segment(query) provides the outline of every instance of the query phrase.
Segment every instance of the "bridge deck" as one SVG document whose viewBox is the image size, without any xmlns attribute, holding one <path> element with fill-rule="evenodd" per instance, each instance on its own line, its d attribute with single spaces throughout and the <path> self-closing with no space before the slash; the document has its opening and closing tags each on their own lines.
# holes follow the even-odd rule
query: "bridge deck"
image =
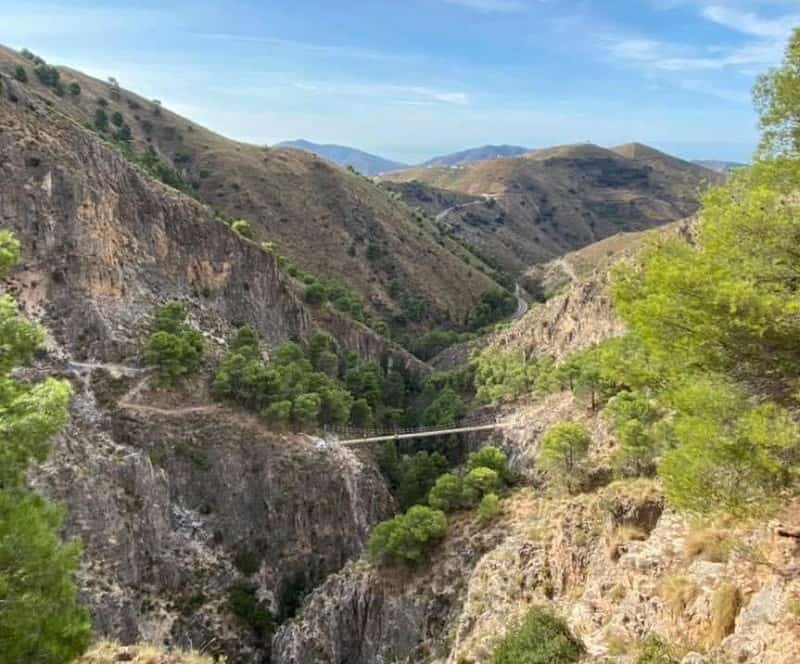
<svg viewBox="0 0 800 664">
<path fill-rule="evenodd" d="M 506 423 L 500 422 L 474 426 L 466 426 L 440 430 L 387 434 L 339 441 L 339 444 L 346 445 L 354 445 L 385 441 L 409 439 L 468 432 L 494 429 L 504 427 Z"/>
</svg>

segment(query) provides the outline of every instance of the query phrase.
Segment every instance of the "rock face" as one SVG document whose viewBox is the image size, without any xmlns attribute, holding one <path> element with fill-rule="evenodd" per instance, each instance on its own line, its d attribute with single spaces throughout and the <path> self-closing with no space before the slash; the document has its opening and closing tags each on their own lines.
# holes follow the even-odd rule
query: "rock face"
<svg viewBox="0 0 800 664">
<path fill-rule="evenodd" d="M 341 320 L 337 315 L 307 309 L 298 294 L 298 287 L 280 271 L 276 258 L 227 228 L 210 208 L 144 175 L 117 151 L 28 94 L 24 87 L 3 76 L 3 90 L 0 94 L 0 218 L 4 227 L 10 227 L 22 242 L 24 263 L 9 285 L 28 313 L 46 323 L 58 342 L 76 358 L 132 359 L 155 306 L 167 300 L 182 300 L 195 320 L 218 350 L 233 324 L 252 323 L 270 346 L 294 336 L 304 337 L 318 327 L 334 323 L 342 343 L 362 356 L 378 359 L 390 353 L 403 363 L 425 371 L 423 365 L 364 326 Z"/>
<path fill-rule="evenodd" d="M 75 389 L 69 427 L 57 438 L 52 459 L 30 479 L 38 489 L 63 503 L 67 509 L 66 535 L 81 537 L 85 552 L 80 578 L 82 597 L 92 611 L 96 633 L 126 642 L 148 641 L 227 654 L 232 662 L 269 661 L 269 629 L 248 623 L 246 612 L 231 605 L 232 590 L 245 587 L 246 600 L 270 611 L 278 622 L 290 616 L 308 591 L 359 553 L 370 525 L 392 513 L 393 501 L 370 459 L 305 436 L 269 432 L 258 420 L 210 402 L 202 378 L 182 392 L 155 390 L 138 362 L 140 345 L 155 306 L 170 299 L 185 303 L 193 325 L 204 331 L 211 356 L 220 354 L 233 325 L 250 322 L 269 346 L 325 328 L 327 318 L 306 308 L 273 256 L 233 232 L 202 204 L 148 178 L 114 149 L 34 97 L 10 78 L 0 75 L 0 222 L 15 232 L 23 247 L 23 263 L 3 287 L 16 296 L 26 314 L 44 324 L 50 336 L 32 375 L 59 374 L 71 379 Z M 344 347 L 376 359 L 390 356 L 409 365 L 415 361 L 364 327 L 334 317 Z"/>
<path fill-rule="evenodd" d="M 109 117 L 119 114 L 130 131 L 132 148 L 138 156 L 151 149 L 184 180 L 197 197 L 231 219 L 245 219 L 256 238 L 274 243 L 276 253 L 287 257 L 299 269 L 329 280 L 338 280 L 359 295 L 367 312 L 386 321 L 404 312 L 407 297 L 421 297 L 427 305 L 427 314 L 408 331 L 424 330 L 449 318 L 458 323 L 478 302 L 483 291 L 496 285 L 489 277 L 472 267 L 473 259 L 453 240 L 441 237 L 434 223 L 416 218 L 413 211 L 397 203 L 371 181 L 305 151 L 243 143 L 225 138 L 124 88 L 118 88 L 74 70 L 61 69 L 63 79 L 80 83 L 80 95 L 59 97 L 33 74 L 32 63 L 20 54 L 0 45 L 0 73 L 23 104 L 25 92 L 46 102 L 62 119 L 66 116 L 81 126 L 92 126 L 97 110 L 103 107 Z M 17 65 L 28 69 L 28 83 L 19 86 L 12 78 Z M 130 201 L 131 209 L 137 209 L 136 201 Z"/>
<path fill-rule="evenodd" d="M 273 661 L 283 664 L 321 664 L 345 662 L 349 664 L 374 664 L 401 661 L 428 661 L 446 656 L 448 639 L 459 616 L 468 581 L 468 573 L 486 552 L 497 546 L 505 538 L 502 529 L 483 531 L 471 516 L 451 522 L 452 537 L 447 545 L 434 553 L 432 559 L 416 569 L 377 569 L 363 562 L 349 564 L 342 572 L 330 577 L 312 596 L 298 619 L 283 626 L 273 639 Z"/>
<path fill-rule="evenodd" d="M 796 660 L 800 645 L 794 612 L 800 585 L 796 574 L 798 555 L 795 545 L 774 537 L 764 525 L 729 533 L 742 545 L 719 562 L 692 555 L 685 542 L 695 532 L 687 522 L 665 508 L 657 483 L 639 480 L 609 485 L 598 492 L 571 497 L 554 497 L 523 489 L 504 500 L 500 519 L 482 531 L 461 516 L 442 546 L 421 570 L 374 569 L 363 563 L 349 566 L 315 591 L 299 618 L 284 625 L 273 640 L 273 662 L 298 664 L 346 662 L 351 663 L 410 661 L 443 664 L 490 664 L 497 643 L 531 606 L 544 606 L 562 617 L 587 648 L 587 662 L 636 662 L 642 640 L 656 634 L 683 663 L 729 661 L 757 664 L 788 664 Z M 719 632 L 719 595 L 730 588 L 738 599 L 728 631 Z M 746 552 L 758 549 L 757 558 Z"/>
<path fill-rule="evenodd" d="M 565 392 L 532 404 L 516 404 L 509 426 L 492 441 L 508 451 L 513 471 L 531 488 L 519 488 L 503 501 L 499 520 L 482 527 L 470 513 L 453 516 L 447 539 L 419 569 L 376 568 L 364 562 L 349 565 L 317 589 L 297 618 L 281 627 L 273 641 L 273 661 L 288 664 L 422 661 L 440 664 L 490 664 L 496 643 L 533 606 L 544 606 L 561 616 L 586 646 L 588 662 L 636 662 L 642 641 L 653 634 L 671 647 L 676 662 L 693 663 L 731 661 L 759 664 L 789 664 L 800 650 L 796 619 L 800 550 L 795 542 L 775 535 L 774 524 L 756 523 L 745 526 L 704 529 L 667 509 L 658 481 L 639 479 L 609 483 L 608 460 L 615 444 L 607 423 Z M 544 488 L 534 466 L 541 434 L 556 420 L 582 421 L 592 434 L 591 466 L 598 488 L 572 497 Z M 790 524 L 798 521 L 798 506 L 789 504 L 779 519 Z M 732 617 L 723 630 L 718 626 L 726 610 Z M 708 542 L 723 541 L 716 551 Z M 723 604 L 726 594 L 734 603 Z"/>
<path fill-rule="evenodd" d="M 93 611 L 96 632 L 130 643 L 142 641 L 189 646 L 207 645 L 212 652 L 226 652 L 234 662 L 267 659 L 263 638 L 237 621 L 226 605 L 233 582 L 248 580 L 256 589 L 258 598 L 279 619 L 290 616 L 306 593 L 360 552 L 370 524 L 389 515 L 394 505 L 376 469 L 349 451 L 303 436 L 267 432 L 257 419 L 225 409 L 202 406 L 171 410 L 133 404 L 108 412 L 99 408 L 92 388 L 77 381 L 71 424 L 58 440 L 53 458 L 34 479 L 36 486 L 68 507 L 67 533 L 82 538 L 85 552 L 81 581 L 84 599 Z"/>
</svg>

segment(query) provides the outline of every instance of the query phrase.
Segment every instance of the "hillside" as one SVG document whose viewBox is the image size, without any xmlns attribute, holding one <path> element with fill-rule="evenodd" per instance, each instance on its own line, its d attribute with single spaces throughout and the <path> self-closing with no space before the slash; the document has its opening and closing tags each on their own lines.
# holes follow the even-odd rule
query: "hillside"
<svg viewBox="0 0 800 664">
<path fill-rule="evenodd" d="M 524 390 L 496 407 L 507 421 L 506 427 L 493 433 L 491 442 L 506 453 L 519 485 L 507 491 L 500 512 L 489 521 L 469 510 L 450 513 L 447 537 L 418 565 L 380 564 L 362 558 L 326 580 L 310 597 L 299 616 L 281 627 L 273 642 L 273 658 L 291 664 L 315 664 L 319 662 L 363 664 L 384 660 L 481 663 L 525 661 L 513 658 L 497 659 L 498 647 L 530 611 L 544 609 L 561 619 L 586 650 L 580 657 L 537 661 L 636 664 L 706 664 L 735 661 L 757 664 L 793 664 L 800 645 L 796 608 L 798 592 L 796 528 L 781 525 L 796 523 L 800 512 L 794 493 L 782 498 L 771 519 L 755 518 L 739 520 L 728 514 L 699 515 L 680 511 L 670 503 L 661 479 L 618 475 L 614 463 L 624 435 L 609 409 L 591 408 L 587 395 L 564 386 L 547 395 Z M 505 353 L 530 368 L 537 357 L 550 356 L 562 360 L 627 331 L 613 310 L 608 290 L 608 262 L 599 261 L 557 295 L 491 339 L 490 352 Z M 563 421 L 582 427 L 591 439 L 584 468 L 585 484 L 571 491 L 553 483 L 542 469 L 546 433 Z M 642 237 L 627 235 L 599 243 L 597 257 L 607 249 L 617 257 L 634 255 Z M 525 641 L 523 651 L 551 655 L 536 632 Z"/>
<path fill-rule="evenodd" d="M 494 263 L 515 274 L 519 274 L 536 264 L 544 263 L 568 252 L 621 232 L 641 231 L 689 216 L 698 209 L 698 192 L 704 184 L 721 180 L 719 174 L 640 145 L 632 144 L 609 150 L 588 143 L 534 151 L 517 158 L 477 162 L 458 169 L 437 168 L 408 170 L 384 175 L 384 186 L 397 191 L 412 206 L 420 206 L 435 215 L 448 232 Z M 455 192 L 449 200 L 441 191 Z"/>
<path fill-rule="evenodd" d="M 691 163 L 722 173 L 727 173 L 736 169 L 744 167 L 748 164 L 738 162 L 715 160 L 695 160 Z"/>
<path fill-rule="evenodd" d="M 24 314 L 45 326 L 48 341 L 33 367 L 25 369 L 25 379 L 56 375 L 70 380 L 73 391 L 69 423 L 57 438 L 51 460 L 30 479 L 38 490 L 59 501 L 66 508 L 65 534 L 82 537 L 84 557 L 78 580 L 82 599 L 92 614 L 95 634 L 130 643 L 138 641 L 210 647 L 213 653 L 227 652 L 233 662 L 263 661 L 266 636 L 240 620 L 227 604 L 237 587 L 248 597 L 266 597 L 275 616 L 293 613 L 297 598 L 360 551 L 371 523 L 392 511 L 392 500 L 372 462 L 345 450 L 321 449 L 318 439 L 267 425 L 264 419 L 211 399 L 208 374 L 202 374 L 175 389 L 164 388 L 143 361 L 143 346 L 157 307 L 167 301 L 180 301 L 188 312 L 190 325 L 201 333 L 211 367 L 222 357 L 234 327 L 246 323 L 254 327 L 269 352 L 288 338 L 306 339 L 317 331 L 328 331 L 344 351 L 419 371 L 423 365 L 364 326 L 303 302 L 301 288 L 282 271 L 275 256 L 226 227 L 208 206 L 151 178 L 92 132 L 40 100 L 28 87 L 0 72 L 0 217 L 22 244 L 22 260 L 1 288 L 17 299 Z"/>
<path fill-rule="evenodd" d="M 34 76 L 34 63 L 20 54 L 0 47 L 0 71 L 10 76 L 19 65 L 28 73 L 24 88 L 55 110 L 90 128 L 102 120 L 104 138 L 127 132 L 129 151 L 139 159 L 148 158 L 147 149 L 155 149 L 149 160 L 176 186 L 181 186 L 227 219 L 247 219 L 255 241 L 267 241 L 301 271 L 343 283 L 361 299 L 368 315 L 401 326 L 408 323 L 424 327 L 449 321 L 461 322 L 483 292 L 495 284 L 480 270 L 490 271 L 461 247 L 366 178 L 337 167 L 309 153 L 290 149 L 270 149 L 229 140 L 114 84 L 102 82 L 65 67 L 60 68 L 62 87 L 72 82 L 78 83 L 79 95 L 62 90 L 61 96 Z"/>
<path fill-rule="evenodd" d="M 528 148 L 510 145 L 488 145 L 479 147 L 467 149 L 435 157 L 420 164 L 421 167 L 434 167 L 438 166 L 453 167 L 462 166 L 473 162 L 487 160 L 506 158 L 518 156 L 528 152 Z"/>
<path fill-rule="evenodd" d="M 366 175 L 378 175 L 385 172 L 401 169 L 408 165 L 393 161 L 350 147 L 332 144 L 319 144 L 299 139 L 290 141 L 284 141 L 273 146 L 277 148 L 291 148 L 310 152 L 344 167 L 351 167 L 359 173 Z"/>
</svg>

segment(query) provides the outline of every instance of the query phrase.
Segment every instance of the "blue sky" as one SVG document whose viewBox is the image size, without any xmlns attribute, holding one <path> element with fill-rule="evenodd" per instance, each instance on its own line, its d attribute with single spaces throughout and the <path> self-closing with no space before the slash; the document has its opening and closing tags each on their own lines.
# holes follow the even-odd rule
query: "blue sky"
<svg viewBox="0 0 800 664">
<path fill-rule="evenodd" d="M 100 77 L 115 76 L 120 83 L 232 138 L 266 144 L 293 138 L 350 145 L 410 163 L 437 154 L 486 143 L 511 143 L 535 147 L 588 140 L 605 146 L 637 140 L 689 158 L 748 160 L 758 135 L 749 92 L 758 73 L 779 62 L 791 28 L 800 24 L 800 0 L 297 0 L 124 2 L 116 0 L 50 3 L 0 0 L 0 43 L 37 52 L 53 63 L 70 65 Z"/>
</svg>

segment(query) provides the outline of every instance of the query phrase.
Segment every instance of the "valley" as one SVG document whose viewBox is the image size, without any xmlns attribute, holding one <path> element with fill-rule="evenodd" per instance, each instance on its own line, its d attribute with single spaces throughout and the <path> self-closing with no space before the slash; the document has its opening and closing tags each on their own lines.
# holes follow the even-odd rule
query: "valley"
<svg viewBox="0 0 800 664">
<path fill-rule="evenodd" d="M 583 143 L 533 150 L 512 145 L 491 145 L 442 156 L 414 168 L 340 146 L 295 141 L 270 147 L 231 140 L 124 86 L 0 46 L 0 644 L 0 661 L 96 664 L 400 664 L 718 664 L 792 664 L 800 651 L 798 348 L 798 135 L 793 124 L 765 157 L 742 169 L 685 161 L 636 142 L 609 148 Z M 800 100 L 785 100 L 780 71 L 797 78 L 798 31 L 784 67 L 762 81 L 766 103 L 800 109 Z"/>
</svg>

